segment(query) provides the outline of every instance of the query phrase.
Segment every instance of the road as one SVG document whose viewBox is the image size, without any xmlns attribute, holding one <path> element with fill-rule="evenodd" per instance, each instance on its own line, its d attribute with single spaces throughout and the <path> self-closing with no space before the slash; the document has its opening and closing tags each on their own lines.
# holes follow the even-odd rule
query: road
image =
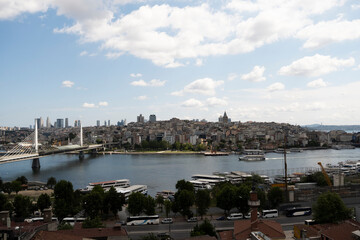
<svg viewBox="0 0 360 240">
<path fill-rule="evenodd" d="M 152 233 L 156 235 L 159 233 L 166 233 L 164 232 L 170 233 L 171 237 L 175 239 L 182 239 L 190 237 L 190 231 L 195 227 L 196 223 L 189 223 L 182 220 L 178 220 L 171 224 L 148 225 L 144 226 L 125 226 L 131 239 L 139 239 L 147 234 Z M 294 217 L 289 218 L 284 216 L 279 216 L 278 218 L 272 219 L 278 222 L 283 226 L 283 230 L 292 230 L 294 224 L 303 224 L 306 219 L 312 219 L 312 216 L 308 216 Z M 229 230 L 233 229 L 234 221 L 220 221 L 212 220 L 211 223 L 215 226 L 216 230 Z M 200 220 L 198 223 L 203 223 Z"/>
</svg>

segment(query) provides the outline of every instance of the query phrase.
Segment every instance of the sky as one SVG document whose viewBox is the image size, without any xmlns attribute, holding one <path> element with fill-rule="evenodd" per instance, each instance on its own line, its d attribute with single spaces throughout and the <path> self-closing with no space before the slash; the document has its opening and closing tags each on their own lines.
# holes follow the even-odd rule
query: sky
<svg viewBox="0 0 360 240">
<path fill-rule="evenodd" d="M 360 0 L 340 0 L 229 0 L 211 1 L 177 0 L 167 1 L 143 0 L 0 0 L 0 126 L 28 126 L 34 123 L 34 118 L 50 118 L 52 123 L 58 118 L 68 118 L 71 125 L 77 120 L 81 120 L 84 126 L 95 126 L 97 121 L 111 120 L 112 125 L 123 118 L 132 123 L 140 113 L 147 119 L 154 113 L 159 121 L 173 118 L 215 121 L 225 112 L 234 121 L 280 122 L 300 125 L 311 124 L 359 124 L 360 114 L 359 100 L 360 79 Z"/>
</svg>

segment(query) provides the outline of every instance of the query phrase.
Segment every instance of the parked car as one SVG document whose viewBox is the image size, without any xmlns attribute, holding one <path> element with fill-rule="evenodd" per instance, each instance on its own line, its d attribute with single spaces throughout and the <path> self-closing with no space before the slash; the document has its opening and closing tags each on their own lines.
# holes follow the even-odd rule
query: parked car
<svg viewBox="0 0 360 240">
<path fill-rule="evenodd" d="M 230 216 L 227 217 L 228 220 L 234 220 L 243 219 L 243 214 L 241 213 L 231 213 Z"/>
<path fill-rule="evenodd" d="M 172 239 L 170 236 L 170 234 L 166 232 L 162 232 L 164 233 L 158 233 L 157 236 L 159 239 L 164 240 L 168 240 Z"/>
<path fill-rule="evenodd" d="M 169 224 L 173 223 L 173 219 L 171 218 L 165 218 L 160 222 L 163 224 Z"/>
<path fill-rule="evenodd" d="M 188 219 L 187 218 L 187 222 L 197 222 L 198 218 L 197 220 L 197 217 L 192 217 Z"/>
<path fill-rule="evenodd" d="M 219 221 L 226 220 L 225 216 L 221 216 L 215 219 Z"/>
</svg>

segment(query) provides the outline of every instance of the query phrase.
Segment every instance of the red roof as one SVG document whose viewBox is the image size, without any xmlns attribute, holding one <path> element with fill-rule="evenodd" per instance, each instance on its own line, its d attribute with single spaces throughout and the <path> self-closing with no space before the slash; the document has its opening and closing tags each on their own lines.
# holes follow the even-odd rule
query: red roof
<svg viewBox="0 0 360 240">
<path fill-rule="evenodd" d="M 270 220 L 258 220 L 258 225 L 257 223 L 258 230 L 267 236 L 273 239 L 278 239 L 276 238 L 282 239 L 286 237 L 284 233 L 280 224 L 274 221 Z M 248 239 L 252 231 L 251 230 L 251 220 L 242 220 L 238 221 L 234 221 L 234 235 L 236 240 L 239 240 Z"/>
</svg>

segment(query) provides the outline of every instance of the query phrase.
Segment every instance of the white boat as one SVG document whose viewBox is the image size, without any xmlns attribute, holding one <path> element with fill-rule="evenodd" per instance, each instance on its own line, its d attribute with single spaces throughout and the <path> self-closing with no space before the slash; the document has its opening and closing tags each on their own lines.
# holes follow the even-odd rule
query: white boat
<svg viewBox="0 0 360 240">
<path fill-rule="evenodd" d="M 204 182 L 204 185 L 210 185 L 212 187 L 216 185 L 218 183 L 226 181 L 226 178 L 222 176 L 213 175 L 209 175 L 197 174 L 192 176 L 192 181 Z M 204 186 L 205 187 L 207 188 L 207 186 Z"/>
<path fill-rule="evenodd" d="M 244 150 L 243 155 L 239 157 L 239 160 L 244 161 L 261 161 L 265 160 L 265 155 L 263 151 L 258 149 L 250 149 L 248 150 Z"/>
<path fill-rule="evenodd" d="M 120 193 L 124 194 L 125 198 L 128 199 L 128 198 L 132 193 L 139 192 L 145 195 L 147 195 L 147 185 L 132 185 L 134 186 L 122 187 L 117 187 L 115 188 L 118 193 Z"/>
<path fill-rule="evenodd" d="M 194 188 L 196 191 L 201 190 L 208 190 L 212 189 L 212 188 L 209 182 L 207 181 L 193 180 L 188 181 L 193 184 Z"/>
<path fill-rule="evenodd" d="M 122 179 L 118 180 L 114 180 L 101 182 L 88 183 L 90 184 L 83 189 L 80 190 L 83 192 L 88 192 L 92 190 L 95 186 L 99 186 L 103 188 L 106 192 L 107 191 L 112 187 L 116 188 L 119 187 L 129 187 L 130 185 L 130 181 L 127 179 Z"/>
</svg>

